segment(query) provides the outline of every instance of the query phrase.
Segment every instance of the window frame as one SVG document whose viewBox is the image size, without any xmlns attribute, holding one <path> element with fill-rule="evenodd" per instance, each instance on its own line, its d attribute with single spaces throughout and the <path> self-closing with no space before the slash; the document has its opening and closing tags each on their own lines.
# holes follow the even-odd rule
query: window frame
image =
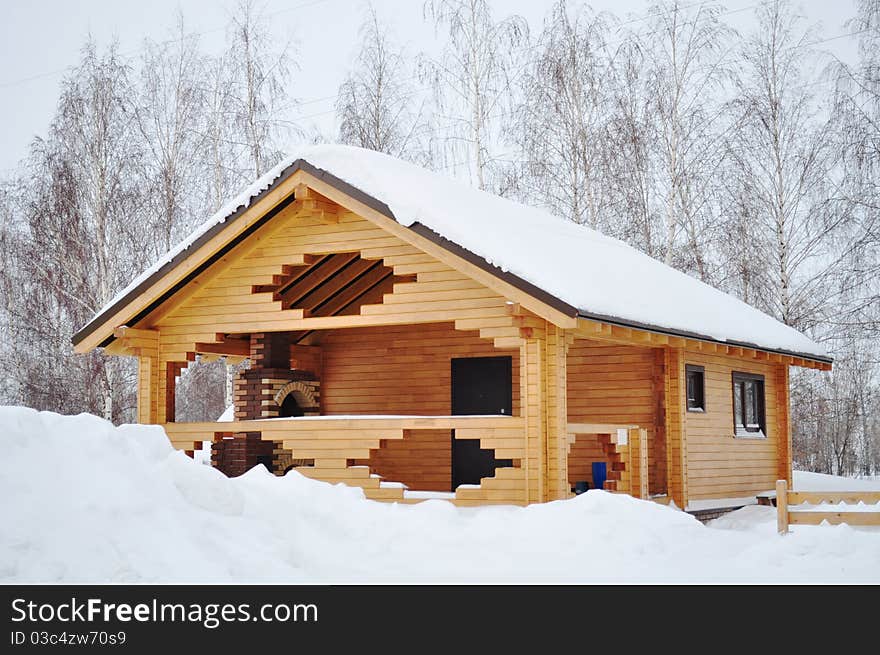
<svg viewBox="0 0 880 655">
<path fill-rule="evenodd" d="M 707 412 L 706 405 L 705 380 L 705 367 L 701 365 L 691 364 L 685 364 L 685 398 L 686 412 L 703 413 Z M 699 394 L 700 406 L 692 407 L 689 390 L 689 378 L 691 373 L 699 374 L 700 378 L 700 392 Z"/>
<path fill-rule="evenodd" d="M 765 375 L 740 371 L 733 371 L 731 378 L 732 405 L 734 438 L 767 438 L 766 405 L 766 388 Z M 746 405 L 747 393 L 747 387 L 750 383 L 755 385 L 755 405 L 753 409 L 757 420 L 756 424 L 747 423 L 747 413 L 748 409 Z M 740 423 L 737 414 L 737 385 L 741 385 L 742 423 Z M 748 427 L 755 424 L 757 427 Z"/>
</svg>

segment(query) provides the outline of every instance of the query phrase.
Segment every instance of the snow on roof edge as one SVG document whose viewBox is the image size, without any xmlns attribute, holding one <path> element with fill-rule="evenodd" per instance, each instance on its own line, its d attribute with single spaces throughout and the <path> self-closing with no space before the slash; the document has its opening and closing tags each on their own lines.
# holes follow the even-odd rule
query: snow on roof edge
<svg viewBox="0 0 880 655">
<path fill-rule="evenodd" d="M 435 225 L 421 223 L 420 217 L 412 212 L 404 212 L 404 220 L 400 220 L 401 214 L 385 203 L 393 200 L 369 188 L 370 184 L 358 184 L 358 179 L 347 179 L 343 171 L 339 173 L 321 161 L 321 147 L 312 146 L 287 157 L 224 205 L 172 249 L 139 275 L 99 311 L 73 337 L 74 345 L 86 337 L 112 312 L 121 309 L 118 305 L 139 286 L 171 264 L 207 234 L 253 205 L 254 201 L 271 189 L 281 180 L 306 165 L 314 173 L 334 186 L 344 185 L 347 193 L 355 192 L 382 212 L 402 225 L 414 229 L 420 223 L 442 239 L 441 246 L 452 244 L 486 264 L 495 275 L 509 276 L 531 288 L 523 290 L 534 295 L 533 291 L 538 290 L 567 307 L 578 307 L 578 315 L 661 332 L 785 353 L 820 361 L 832 361 L 823 347 L 789 327 L 816 349 L 809 352 L 705 333 L 696 329 L 692 331 L 660 322 L 639 320 L 631 316 L 601 313 L 571 303 L 545 287 L 519 275 L 504 265 L 481 253 L 476 253 L 438 231 Z M 631 255 L 648 256 L 625 243 L 597 232 L 596 236 L 600 238 L 599 246 L 621 246 Z M 469 190 L 497 200 L 541 213 L 560 221 L 565 220 L 550 213 L 467 187 Z M 363 152 L 373 156 L 381 154 L 344 146 L 323 146 L 334 155 Z M 674 269 L 669 269 L 699 286 L 703 286 L 742 304 L 741 300 Z M 324 165 L 313 163 L 303 152 L 318 150 L 316 160 Z M 745 306 L 782 326 L 778 321 L 749 305 Z M 444 183 L 462 185 L 457 181 L 443 179 Z M 424 169 L 418 169 L 427 175 L 438 176 Z M 380 156 L 397 162 L 384 154 Z"/>
<path fill-rule="evenodd" d="M 130 293 L 166 266 L 170 264 L 213 228 L 224 223 L 237 214 L 248 209 L 258 197 L 272 188 L 288 169 L 296 163 L 297 159 L 288 157 L 278 164 L 223 205 L 213 214 L 195 229 L 190 234 L 142 272 L 102 307 L 73 337 L 74 345 L 84 338 L 79 335 L 88 335 L 94 326 Z"/>
</svg>

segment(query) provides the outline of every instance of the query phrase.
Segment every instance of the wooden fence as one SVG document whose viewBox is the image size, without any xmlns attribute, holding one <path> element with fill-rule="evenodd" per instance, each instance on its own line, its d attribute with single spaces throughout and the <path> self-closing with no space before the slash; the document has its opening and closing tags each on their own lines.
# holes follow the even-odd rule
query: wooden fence
<svg viewBox="0 0 880 655">
<path fill-rule="evenodd" d="M 793 505 L 809 504 L 814 506 L 823 503 L 854 505 L 861 503 L 868 505 L 877 505 L 880 501 L 880 492 L 822 491 L 804 492 L 788 491 L 786 480 L 778 480 L 776 486 L 776 498 L 778 530 L 780 534 L 787 533 L 790 524 L 818 525 L 825 521 L 831 524 L 845 523 L 852 526 L 880 526 L 880 508 L 876 511 L 815 511 L 791 507 Z"/>
</svg>

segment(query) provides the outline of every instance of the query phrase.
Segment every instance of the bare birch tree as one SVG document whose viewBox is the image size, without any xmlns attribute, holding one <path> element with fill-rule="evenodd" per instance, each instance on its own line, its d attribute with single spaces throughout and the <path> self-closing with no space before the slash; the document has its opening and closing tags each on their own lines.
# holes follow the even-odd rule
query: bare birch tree
<svg viewBox="0 0 880 655">
<path fill-rule="evenodd" d="M 91 41 L 85 45 L 79 65 L 63 82 L 58 108 L 47 139 L 35 140 L 15 208 L 21 225 L 11 237 L 10 251 L 6 254 L 3 296 L 9 315 L 15 358 L 11 371 L 28 403 L 43 409 L 72 409 L 80 406 L 114 421 L 130 415 L 133 403 L 131 362 L 107 359 L 97 352 L 83 358 L 72 356 L 69 336 L 110 299 L 118 288 L 127 282 L 132 271 L 145 265 L 143 230 L 137 193 L 138 178 L 134 163 L 140 156 L 131 119 L 129 74 L 113 45 L 101 56 Z"/>
<path fill-rule="evenodd" d="M 842 158 L 844 175 L 837 199 L 851 216 L 854 228 L 849 240 L 857 245 L 850 260 L 850 274 L 846 285 L 850 298 L 839 319 L 850 328 L 875 339 L 880 333 L 880 0 L 859 0 L 855 17 L 846 22 L 847 29 L 858 36 L 858 60 L 853 67 L 837 61 L 832 67 L 831 74 L 836 82 L 834 112 L 835 133 Z"/>
<path fill-rule="evenodd" d="M 515 130 L 512 137 L 523 156 L 526 175 L 535 200 L 570 220 L 596 228 L 607 214 L 606 208 L 609 202 L 606 179 L 608 134 L 611 104 L 609 94 L 609 60 L 606 50 L 609 17 L 581 11 L 571 17 L 566 0 L 559 0 L 552 8 L 536 45 L 534 60 L 521 77 L 520 85 L 522 101 L 515 111 Z"/>
<path fill-rule="evenodd" d="M 186 32 L 181 15 L 171 39 L 163 43 L 146 42 L 139 73 L 141 78 L 137 87 L 139 94 L 134 107 L 136 122 L 146 150 L 144 179 L 154 187 L 149 195 L 149 215 L 153 228 L 156 258 L 168 250 L 194 227 L 205 201 L 197 192 L 203 178 L 203 139 L 199 129 L 205 113 L 205 94 L 202 86 L 205 75 L 204 59 L 198 50 L 198 38 Z"/>
<path fill-rule="evenodd" d="M 424 13 L 435 23 L 436 29 L 446 29 L 448 40 L 441 57 L 435 61 L 422 56 L 420 64 L 422 81 L 433 87 L 440 117 L 449 122 L 441 127 L 439 139 L 444 166 L 454 168 L 463 160 L 467 161 L 472 179 L 480 190 L 490 188 L 492 171 L 499 163 L 496 149 L 500 128 L 509 112 L 511 97 L 511 78 L 514 72 L 517 52 L 528 42 L 527 23 L 519 15 L 496 21 L 486 0 L 427 0 Z"/>
<path fill-rule="evenodd" d="M 727 58 L 732 30 L 721 21 L 722 7 L 716 4 L 703 3 L 686 5 L 678 0 L 653 5 L 651 28 L 643 38 L 644 47 L 654 64 L 652 92 L 655 99 L 659 130 L 662 177 L 658 176 L 664 200 L 665 227 L 664 262 L 694 272 L 700 279 L 708 280 L 710 275 L 705 258 L 705 229 L 711 226 L 712 183 L 723 153 L 717 137 L 723 131 L 721 94 L 729 66 Z"/>
<path fill-rule="evenodd" d="M 380 23 L 374 8 L 370 7 L 366 18 L 360 29 L 361 45 L 354 66 L 340 87 L 336 103 L 336 109 L 340 123 L 339 138 L 340 142 L 382 152 L 423 164 L 427 163 L 427 153 L 422 143 L 426 128 L 422 115 L 422 103 L 417 96 L 417 90 L 411 83 L 412 73 L 408 71 L 403 53 L 392 44 L 385 29 Z"/>
<path fill-rule="evenodd" d="M 636 35 L 626 32 L 614 52 L 609 70 L 611 77 L 609 88 L 611 117 L 608 122 L 605 167 L 611 202 L 611 233 L 656 258 L 661 258 L 663 249 L 663 212 L 659 210 L 657 177 L 660 169 L 659 128 L 654 103 L 652 66 L 650 54 Z"/>
<path fill-rule="evenodd" d="M 273 46 L 276 40 L 269 27 L 267 19 L 254 0 L 240 0 L 231 21 L 229 43 L 225 58 L 230 71 L 229 105 L 234 115 L 241 146 L 249 163 L 249 178 L 260 176 L 280 158 L 278 139 L 281 132 L 286 129 L 276 114 L 281 106 L 295 106 L 288 93 L 291 63 L 288 58 L 288 45 L 276 50 Z"/>
<path fill-rule="evenodd" d="M 731 178 L 733 193 L 749 199 L 739 203 L 742 241 L 748 246 L 748 256 L 760 263 L 749 271 L 754 288 L 753 301 L 787 324 L 806 330 L 814 326 L 823 309 L 830 305 L 841 263 L 835 242 L 846 217 L 842 214 L 829 211 L 828 194 L 834 159 L 828 127 L 803 78 L 802 67 L 812 55 L 808 45 L 815 37 L 801 26 L 801 21 L 784 0 L 775 0 L 757 9 L 758 30 L 745 41 L 740 55 L 742 63 L 736 81 L 737 99 L 731 104 L 741 117 L 730 137 Z"/>
</svg>

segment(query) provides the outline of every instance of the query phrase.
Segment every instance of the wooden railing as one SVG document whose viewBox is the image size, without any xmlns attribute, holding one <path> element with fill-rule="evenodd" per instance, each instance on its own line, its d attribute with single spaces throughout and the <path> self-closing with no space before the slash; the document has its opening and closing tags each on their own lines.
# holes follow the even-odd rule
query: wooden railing
<svg viewBox="0 0 880 655">
<path fill-rule="evenodd" d="M 610 465 L 609 478 L 611 484 L 606 487 L 613 491 L 624 492 L 639 498 L 648 498 L 648 467 L 647 430 L 634 425 L 575 423 L 567 423 L 568 447 L 570 452 L 571 446 L 579 436 L 593 435 L 598 437 Z"/>
<path fill-rule="evenodd" d="M 275 442 L 297 460 L 314 460 L 314 464 L 296 469 L 303 475 L 333 483 L 339 482 L 363 488 L 367 497 L 379 500 L 405 501 L 404 488 L 389 485 L 366 466 L 350 465 L 352 460 L 369 460 L 372 450 L 380 449 L 385 440 L 401 440 L 414 431 L 425 430 L 455 430 L 456 439 L 479 439 L 481 448 L 494 450 L 496 459 L 524 460 L 525 456 L 525 430 L 522 417 L 502 416 L 397 416 L 341 417 L 323 416 L 319 417 L 221 422 L 171 423 L 162 425 L 175 448 L 188 451 L 195 450 L 197 442 L 215 440 L 241 433 L 259 433 L 261 439 Z M 525 497 L 525 473 L 523 468 L 497 468 L 495 477 L 484 479 L 479 487 L 459 488 L 455 495 L 456 504 L 507 503 L 522 503 Z"/>
<path fill-rule="evenodd" d="M 855 505 L 862 503 L 866 505 L 877 505 L 880 501 L 880 492 L 828 491 L 797 492 L 788 490 L 786 480 L 778 480 L 776 486 L 777 523 L 779 534 L 787 533 L 789 525 L 799 524 L 810 525 L 818 525 L 825 521 L 831 524 L 845 523 L 852 526 L 880 526 L 880 508 L 876 511 L 839 511 L 835 510 L 823 511 L 806 510 L 790 506 L 795 505 L 807 504 L 815 506 L 824 503 Z"/>
</svg>

